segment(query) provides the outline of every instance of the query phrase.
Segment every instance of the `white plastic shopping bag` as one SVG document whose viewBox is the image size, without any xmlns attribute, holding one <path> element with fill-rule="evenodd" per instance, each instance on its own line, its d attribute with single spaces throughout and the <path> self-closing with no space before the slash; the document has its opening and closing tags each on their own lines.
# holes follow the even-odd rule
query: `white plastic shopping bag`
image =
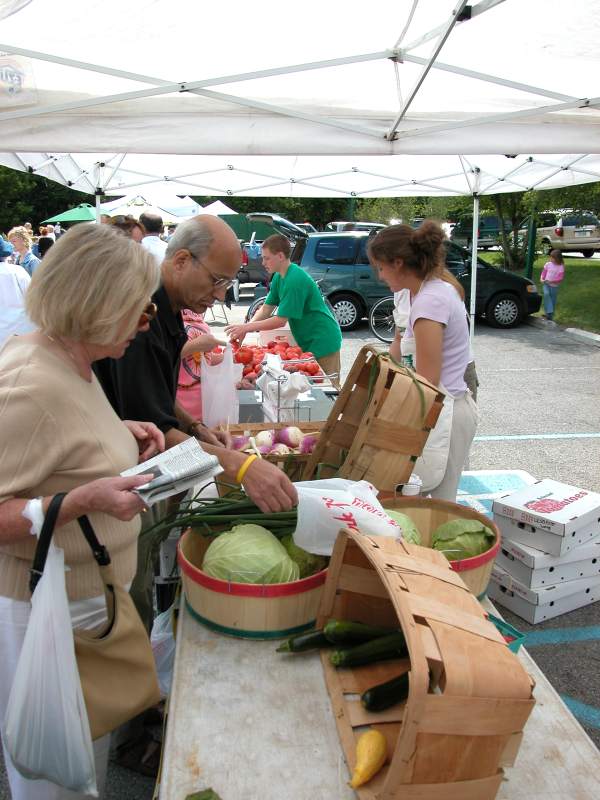
<svg viewBox="0 0 600 800">
<path fill-rule="evenodd" d="M 73 791 L 98 796 L 91 734 L 77 666 L 65 581 L 64 551 L 51 543 L 43 574 L 32 597 L 32 609 L 9 698 L 4 724 L 3 741 L 16 769 L 27 778 L 47 780 Z"/>
<path fill-rule="evenodd" d="M 346 528 L 368 535 L 399 537 L 401 532 L 398 524 L 387 515 L 377 498 L 377 490 L 367 481 L 355 482 L 343 479 L 334 478 L 324 480 L 300 482 L 294 484 L 298 492 L 297 526 L 293 536 L 294 542 L 300 547 L 314 554 L 330 556 L 336 539 L 340 529 Z"/>
<path fill-rule="evenodd" d="M 216 428 L 220 425 L 225 427 L 229 424 L 237 424 L 239 420 L 239 399 L 237 391 L 237 384 L 242 378 L 243 365 L 234 363 L 231 345 L 227 345 L 224 350 L 224 357 L 220 364 L 209 365 L 206 358 L 202 358 L 201 367 L 202 422 L 210 428 Z"/>
<path fill-rule="evenodd" d="M 150 639 L 157 671 L 158 681 L 162 697 L 166 697 L 169 693 L 173 674 L 175 652 L 175 641 L 172 628 L 173 606 L 157 616 L 153 623 Z"/>
</svg>

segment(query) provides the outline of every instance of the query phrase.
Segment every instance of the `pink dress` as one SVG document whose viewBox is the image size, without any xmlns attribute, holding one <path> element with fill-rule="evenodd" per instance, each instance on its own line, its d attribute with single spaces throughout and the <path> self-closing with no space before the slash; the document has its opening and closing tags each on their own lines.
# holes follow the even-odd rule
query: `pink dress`
<svg viewBox="0 0 600 800">
<path fill-rule="evenodd" d="M 178 403 L 196 420 L 202 420 L 202 408 L 200 374 L 200 363 L 201 355 L 197 353 L 182 359 L 178 379 L 178 386 L 176 396 Z M 196 338 L 201 335 L 210 333 L 210 327 L 203 321 L 203 316 L 186 309 L 182 313 L 184 325 L 188 336 L 188 341 Z"/>
</svg>

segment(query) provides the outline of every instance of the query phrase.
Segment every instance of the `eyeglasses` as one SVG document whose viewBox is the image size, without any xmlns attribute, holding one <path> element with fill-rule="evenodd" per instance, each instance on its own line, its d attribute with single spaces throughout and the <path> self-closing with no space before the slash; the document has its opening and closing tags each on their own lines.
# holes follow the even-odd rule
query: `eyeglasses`
<svg viewBox="0 0 600 800">
<path fill-rule="evenodd" d="M 153 302 L 149 302 L 140 316 L 138 324 L 138 327 L 141 327 L 147 324 L 156 317 L 158 309 L 156 304 Z"/>
<path fill-rule="evenodd" d="M 234 285 L 235 279 L 223 278 L 215 278 L 212 273 L 205 264 L 192 253 L 189 250 L 191 258 L 203 267 L 206 271 L 210 277 L 212 281 L 212 286 L 213 290 L 226 290 L 230 288 Z"/>
</svg>

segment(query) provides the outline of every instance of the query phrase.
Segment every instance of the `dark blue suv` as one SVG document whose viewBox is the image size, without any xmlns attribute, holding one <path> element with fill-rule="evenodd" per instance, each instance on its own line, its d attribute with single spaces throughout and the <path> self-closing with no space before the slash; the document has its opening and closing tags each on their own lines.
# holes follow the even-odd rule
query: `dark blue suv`
<svg viewBox="0 0 600 800">
<path fill-rule="evenodd" d="M 391 293 L 387 285 L 379 281 L 367 258 L 368 233 L 358 232 L 319 233 L 297 240 L 292 255 L 292 260 L 304 268 L 320 285 L 322 291 L 333 307 L 342 330 L 351 330 L 357 327 L 376 302 Z M 479 259 L 477 265 L 476 314 L 485 318 L 494 327 L 509 328 L 519 324 L 526 315 L 537 312 L 541 305 L 541 297 L 533 282 L 519 275 L 496 268 Z M 471 253 L 448 240 L 447 245 L 446 265 L 464 287 L 468 304 L 470 296 L 471 270 Z"/>
</svg>

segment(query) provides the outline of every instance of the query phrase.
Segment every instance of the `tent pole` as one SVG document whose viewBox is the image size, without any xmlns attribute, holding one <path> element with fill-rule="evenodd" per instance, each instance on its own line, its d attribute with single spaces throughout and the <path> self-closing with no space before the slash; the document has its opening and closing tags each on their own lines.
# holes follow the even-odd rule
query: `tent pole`
<svg viewBox="0 0 600 800">
<path fill-rule="evenodd" d="M 475 323 L 476 294 L 477 274 L 477 259 L 478 243 L 479 221 L 479 209 L 480 201 L 478 193 L 473 193 L 473 217 L 472 238 L 471 261 L 471 281 L 470 304 L 469 314 L 470 320 L 470 334 L 471 346 L 473 342 Z"/>
<path fill-rule="evenodd" d="M 100 194 L 96 193 L 95 198 L 96 223 L 100 225 L 101 219 L 100 196 Z"/>
</svg>

